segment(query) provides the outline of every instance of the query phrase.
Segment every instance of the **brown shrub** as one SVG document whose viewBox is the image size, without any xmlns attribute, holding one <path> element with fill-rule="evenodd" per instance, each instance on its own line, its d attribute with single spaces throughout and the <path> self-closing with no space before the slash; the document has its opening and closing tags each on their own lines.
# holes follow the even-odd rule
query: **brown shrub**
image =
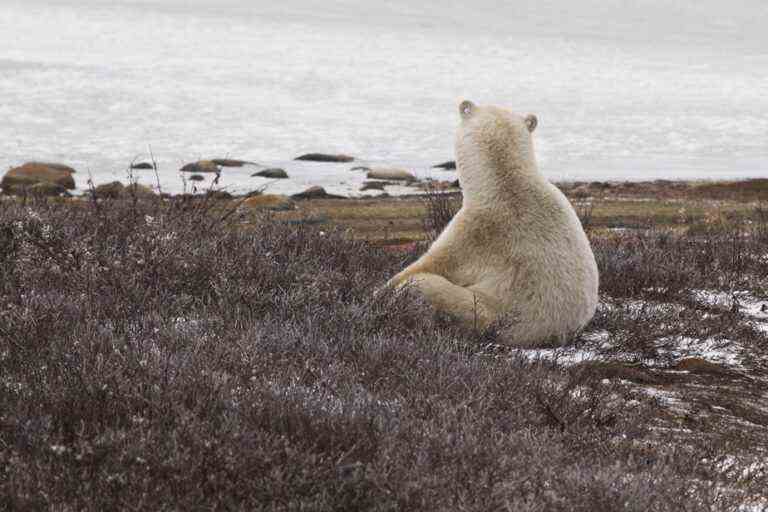
<svg viewBox="0 0 768 512">
<path fill-rule="evenodd" d="M 372 292 L 401 266 L 400 256 L 310 226 L 281 224 L 266 217 L 251 226 L 238 226 L 236 215 L 214 209 L 203 200 L 125 201 L 80 208 L 65 205 L 0 203 L 0 475 L 0 509 L 487 510 L 724 510 L 734 506 L 764 479 L 735 488 L 710 454 L 742 453 L 739 443 L 731 438 L 727 453 L 717 439 L 669 446 L 656 428 L 658 403 L 603 381 L 604 375 L 589 368 L 569 368 L 508 353 L 486 354 L 488 339 L 456 329 L 434 317 L 416 296 Z M 630 240 L 604 246 L 601 262 L 604 273 L 637 268 L 624 262 L 641 243 Z M 607 275 L 608 290 L 618 296 L 659 284 L 660 274 L 650 277 L 628 276 L 629 286 Z"/>
</svg>

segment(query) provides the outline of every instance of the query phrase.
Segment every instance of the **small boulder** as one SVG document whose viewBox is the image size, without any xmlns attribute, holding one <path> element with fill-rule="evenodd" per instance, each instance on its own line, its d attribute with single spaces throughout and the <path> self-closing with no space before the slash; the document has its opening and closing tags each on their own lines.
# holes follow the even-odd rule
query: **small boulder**
<svg viewBox="0 0 768 512">
<path fill-rule="evenodd" d="M 68 189 L 74 189 L 76 185 L 72 176 L 76 171 L 72 168 L 64 165 L 38 162 L 28 162 L 21 166 L 10 169 L 5 175 L 0 182 L 0 188 L 6 189 L 14 187 L 29 187 L 41 182 L 52 183 Z"/>
<path fill-rule="evenodd" d="M 357 166 L 351 168 L 350 171 L 362 171 L 367 172 L 371 171 L 371 168 L 366 166 Z"/>
<path fill-rule="evenodd" d="M 313 186 L 300 193 L 292 195 L 291 198 L 299 200 L 312 199 L 347 199 L 343 196 L 336 195 L 328 194 L 323 187 L 317 186 Z"/>
<path fill-rule="evenodd" d="M 125 186 L 121 182 L 117 181 L 112 182 L 103 184 L 96 186 L 94 190 L 96 197 L 101 198 L 116 199 L 122 196 L 125 192 Z"/>
<path fill-rule="evenodd" d="M 295 158 L 295 160 L 309 161 L 320 162 L 339 162 L 344 163 L 353 161 L 354 157 L 342 154 L 330 155 L 332 154 L 314 153 L 308 153 Z"/>
<path fill-rule="evenodd" d="M 241 167 L 245 165 L 258 165 L 254 162 L 234 159 L 229 159 L 223 158 L 225 159 L 211 159 L 210 161 L 219 166 L 224 167 Z"/>
<path fill-rule="evenodd" d="M 153 198 L 157 196 L 150 187 L 136 183 L 132 183 L 126 186 L 118 181 L 111 182 L 99 185 L 94 188 L 94 193 L 96 198 L 105 199 L 112 199 L 131 198 L 135 196 L 137 198 Z"/>
<path fill-rule="evenodd" d="M 144 162 L 140 162 L 131 165 L 131 169 L 140 170 L 149 170 L 154 169 L 154 167 L 152 163 Z"/>
<path fill-rule="evenodd" d="M 180 170 L 180 172 L 187 172 L 199 174 L 202 173 L 214 173 L 218 174 L 222 171 L 217 164 L 213 161 L 209 160 L 201 160 L 196 162 L 187 164 L 183 166 Z"/>
<path fill-rule="evenodd" d="M 200 182 L 205 180 L 204 176 L 203 176 L 199 174 L 193 174 L 187 179 L 190 181 Z"/>
<path fill-rule="evenodd" d="M 362 184 L 360 191 L 375 190 L 379 191 L 383 191 L 385 186 L 391 185 L 395 183 L 384 181 L 367 181 Z"/>
<path fill-rule="evenodd" d="M 456 162 L 454 161 L 447 161 L 433 166 L 433 168 L 441 168 L 447 170 L 455 170 L 456 168 Z"/>
<path fill-rule="evenodd" d="M 280 211 L 293 209 L 293 204 L 290 198 L 282 195 L 266 194 L 262 194 L 249 197 L 243 202 L 242 207 L 260 210 L 265 210 Z"/>
<path fill-rule="evenodd" d="M 255 177 L 260 177 L 278 179 L 285 179 L 289 177 L 284 169 L 276 168 L 269 168 L 255 173 L 250 176 Z"/>
<path fill-rule="evenodd" d="M 367 179 L 382 180 L 405 181 L 410 182 L 417 181 L 417 178 L 411 173 L 403 169 L 389 168 L 375 168 L 367 173 Z"/>
</svg>

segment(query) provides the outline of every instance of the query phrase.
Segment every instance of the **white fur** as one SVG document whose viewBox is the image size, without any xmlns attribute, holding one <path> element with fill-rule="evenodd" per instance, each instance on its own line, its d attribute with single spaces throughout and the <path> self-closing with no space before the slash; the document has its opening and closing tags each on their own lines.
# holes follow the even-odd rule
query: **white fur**
<svg viewBox="0 0 768 512">
<path fill-rule="evenodd" d="M 510 320 L 505 334 L 512 345 L 533 346 L 567 341 L 567 337 L 584 326 L 594 314 L 598 300 L 598 271 L 590 245 L 576 214 L 566 197 L 540 174 L 535 160 L 532 135 L 538 123 L 534 115 L 524 116 L 493 106 L 478 107 L 470 102 L 460 104 L 461 123 L 456 136 L 457 169 L 464 194 L 462 207 L 443 232 L 422 257 L 389 281 L 390 286 L 409 284 L 416 287 L 437 309 L 447 312 L 467 324 L 484 328 L 504 316 Z"/>
</svg>

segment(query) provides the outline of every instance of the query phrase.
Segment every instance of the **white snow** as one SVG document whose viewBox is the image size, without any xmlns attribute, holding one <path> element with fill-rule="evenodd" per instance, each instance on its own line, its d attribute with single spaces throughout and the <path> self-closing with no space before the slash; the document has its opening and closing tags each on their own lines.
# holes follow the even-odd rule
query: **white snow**
<svg viewBox="0 0 768 512">
<path fill-rule="evenodd" d="M 740 312 L 752 319 L 752 326 L 761 331 L 768 333 L 768 299 L 763 299 L 753 296 L 749 291 L 736 291 L 729 293 L 719 291 L 701 290 L 697 290 L 693 292 L 697 300 L 703 304 L 709 305 L 713 305 L 726 308 L 732 308 L 735 300 Z"/>
<path fill-rule="evenodd" d="M 725 3 L 718 0 L 645 0 L 636 3 L 581 0 L 499 2 L 479 0 L 469 10 L 463 2 L 351 1 L 284 0 L 277 3 L 240 0 L 4 0 L 0 12 L 0 170 L 32 159 L 74 164 L 78 187 L 84 188 L 90 171 L 96 183 L 125 178 L 129 161 L 147 159 L 150 143 L 160 165 L 162 189 L 178 193 L 183 187 L 176 169 L 199 158 L 234 157 L 285 168 L 292 178 L 271 184 L 271 192 L 295 192 L 309 185 L 323 185 L 332 193 L 356 193 L 362 178 L 347 171 L 353 165 L 297 164 L 290 159 L 309 151 L 350 153 L 368 163 L 407 167 L 419 174 L 454 180 L 455 173 L 428 168 L 452 157 L 457 102 L 463 97 L 538 114 L 537 149 L 543 172 L 553 179 L 596 179 L 713 178 L 759 176 L 767 170 L 765 147 L 768 134 L 768 31 L 768 7 L 760 0 Z M 228 168 L 219 183 L 231 191 L 251 190 L 265 182 Z M 154 183 L 153 172 L 136 172 L 142 183 Z"/>
</svg>

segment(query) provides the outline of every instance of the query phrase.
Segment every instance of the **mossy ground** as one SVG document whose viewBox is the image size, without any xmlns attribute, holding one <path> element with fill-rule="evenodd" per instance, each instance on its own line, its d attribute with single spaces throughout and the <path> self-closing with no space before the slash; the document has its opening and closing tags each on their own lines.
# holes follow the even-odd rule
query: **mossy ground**
<svg viewBox="0 0 768 512">
<path fill-rule="evenodd" d="M 768 200 L 768 180 L 757 179 L 734 182 L 684 182 L 604 183 L 598 182 L 577 184 L 567 183 L 559 185 L 573 203 L 576 209 L 593 229 L 640 228 L 650 225 L 676 227 L 698 224 L 705 225 L 717 220 L 751 215 L 757 205 Z M 428 206 L 423 195 L 336 200 L 299 201 L 295 210 L 273 213 L 275 219 L 291 223 L 306 223 L 348 229 L 351 237 L 382 243 L 401 243 L 426 240 L 427 236 L 424 220 L 427 215 Z M 460 193 L 450 193 L 446 195 L 458 205 L 462 199 Z"/>
</svg>

